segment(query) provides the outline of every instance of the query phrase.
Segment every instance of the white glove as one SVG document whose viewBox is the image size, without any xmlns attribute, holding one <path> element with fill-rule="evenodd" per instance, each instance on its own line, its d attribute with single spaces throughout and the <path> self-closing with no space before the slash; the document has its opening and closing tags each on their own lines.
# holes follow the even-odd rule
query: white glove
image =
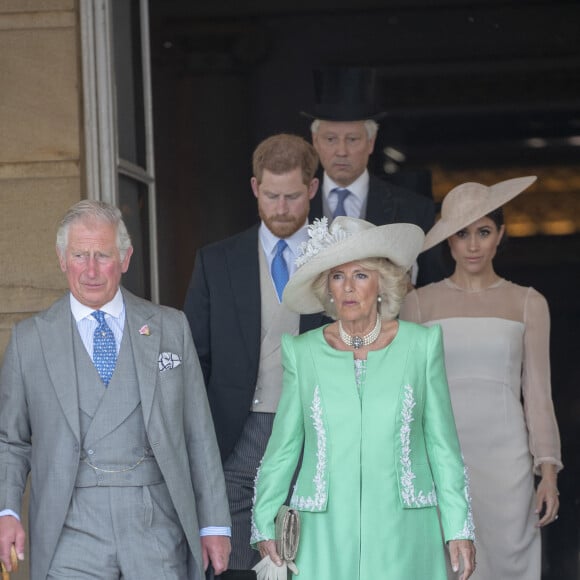
<svg viewBox="0 0 580 580">
<path fill-rule="evenodd" d="M 265 556 L 257 565 L 252 568 L 256 573 L 258 580 L 287 580 L 288 574 L 288 569 L 290 569 L 294 575 L 298 575 L 299 571 L 293 562 L 286 563 L 284 560 L 282 566 L 276 566 L 269 556 Z"/>
</svg>

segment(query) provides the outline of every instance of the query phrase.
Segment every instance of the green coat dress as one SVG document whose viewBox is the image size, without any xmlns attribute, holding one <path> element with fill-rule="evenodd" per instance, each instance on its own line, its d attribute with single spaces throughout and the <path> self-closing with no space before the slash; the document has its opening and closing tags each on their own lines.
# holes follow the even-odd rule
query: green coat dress
<svg viewBox="0 0 580 580">
<path fill-rule="evenodd" d="M 305 455 L 291 497 L 290 505 L 300 511 L 302 527 L 297 560 L 301 580 L 446 580 L 442 528 L 445 541 L 453 539 L 475 539 L 468 487 L 451 408 L 445 372 L 440 327 L 427 328 L 400 320 L 398 334 L 388 347 L 368 353 L 365 379 L 358 393 L 352 353 L 334 349 L 325 341 L 322 328 L 294 337 L 286 335 L 282 339 L 284 374 L 284 386 L 271 438 L 257 475 L 252 523 L 252 543 L 274 538 L 274 518 L 280 505 L 285 501 L 303 446 Z"/>
</svg>

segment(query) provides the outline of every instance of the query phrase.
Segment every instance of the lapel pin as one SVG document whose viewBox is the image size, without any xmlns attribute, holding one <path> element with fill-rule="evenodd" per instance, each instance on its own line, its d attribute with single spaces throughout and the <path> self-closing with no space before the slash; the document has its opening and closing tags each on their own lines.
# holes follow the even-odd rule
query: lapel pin
<svg viewBox="0 0 580 580">
<path fill-rule="evenodd" d="M 146 324 L 139 329 L 139 332 L 141 335 L 150 336 L 151 333 L 148 325 Z"/>
</svg>

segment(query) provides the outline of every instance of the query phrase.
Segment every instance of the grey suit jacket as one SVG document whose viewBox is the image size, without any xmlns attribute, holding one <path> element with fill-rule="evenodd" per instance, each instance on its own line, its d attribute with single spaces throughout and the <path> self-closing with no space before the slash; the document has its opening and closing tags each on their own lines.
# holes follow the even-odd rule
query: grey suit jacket
<svg viewBox="0 0 580 580">
<path fill-rule="evenodd" d="M 73 349 L 73 333 L 76 329 L 67 294 L 47 310 L 16 325 L 6 352 L 0 378 L 0 508 L 20 512 L 27 475 L 31 476 L 30 533 L 31 580 L 45 580 L 71 500 L 80 459 L 79 412 Z M 150 303 L 122 290 L 126 308 L 125 332 L 130 332 L 147 435 L 188 541 L 190 552 L 188 579 L 195 580 L 203 579 L 203 567 L 198 529 L 209 526 L 231 526 L 221 463 L 201 371 L 186 318 L 182 312 Z M 181 356 L 181 365 L 161 372 L 157 362 L 163 351 Z M 149 336 L 138 331 L 143 325 L 149 326 Z"/>
</svg>

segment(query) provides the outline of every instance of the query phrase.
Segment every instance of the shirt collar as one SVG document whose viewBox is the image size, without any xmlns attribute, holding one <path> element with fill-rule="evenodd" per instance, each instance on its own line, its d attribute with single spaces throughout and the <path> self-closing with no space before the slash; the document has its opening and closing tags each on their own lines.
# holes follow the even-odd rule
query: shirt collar
<svg viewBox="0 0 580 580">
<path fill-rule="evenodd" d="M 262 222 L 259 229 L 259 237 L 263 248 L 267 256 L 273 256 L 275 252 L 275 248 L 280 238 L 276 236 L 268 229 L 266 225 Z M 308 231 L 307 227 L 308 223 L 307 220 L 304 225 L 297 231 L 289 237 L 283 239 L 286 241 L 291 252 L 296 257 L 300 254 L 299 250 L 302 242 L 308 241 Z"/>
<path fill-rule="evenodd" d="M 369 184 L 370 179 L 368 170 L 367 169 L 353 182 L 346 187 L 353 195 L 363 202 L 366 198 L 368 194 Z M 323 179 L 322 193 L 327 200 L 331 191 L 335 188 L 344 188 L 337 184 L 330 178 L 326 172 L 324 172 Z"/>
<path fill-rule="evenodd" d="M 123 297 L 120 288 L 119 288 L 112 300 L 100 308 L 100 310 L 115 318 L 120 318 L 122 314 L 124 307 Z M 81 319 L 89 317 L 94 319 L 91 315 L 96 310 L 83 304 L 74 297 L 72 293 L 70 293 L 70 304 L 72 315 L 78 323 Z"/>
</svg>

